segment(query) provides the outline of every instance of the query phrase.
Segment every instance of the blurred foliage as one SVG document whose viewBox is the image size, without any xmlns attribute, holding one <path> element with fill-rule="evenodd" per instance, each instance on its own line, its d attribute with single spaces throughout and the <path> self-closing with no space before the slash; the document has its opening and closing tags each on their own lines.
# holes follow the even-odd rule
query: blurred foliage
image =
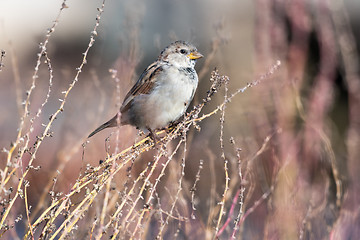
<svg viewBox="0 0 360 240">
<path fill-rule="evenodd" d="M 116 2 L 60 1 L 55 2 L 37 1 L 14 6 L 8 1 L 1 1 L 0 30 L 0 121 L 1 219 L 0 236 L 5 239 L 29 238 L 34 239 L 92 238 L 151 239 L 157 237 L 167 239 L 338 239 L 359 239 L 360 211 L 360 163 L 360 91 L 358 35 L 357 1 L 266 1 L 127 1 Z M 196 66 L 201 81 L 191 109 L 180 123 L 165 131 L 158 131 L 161 140 L 155 146 L 151 139 L 129 126 L 102 132 L 90 141 L 85 138 L 97 125 L 116 113 L 123 97 L 142 71 L 168 43 L 179 39 L 192 41 L 205 56 Z"/>
</svg>

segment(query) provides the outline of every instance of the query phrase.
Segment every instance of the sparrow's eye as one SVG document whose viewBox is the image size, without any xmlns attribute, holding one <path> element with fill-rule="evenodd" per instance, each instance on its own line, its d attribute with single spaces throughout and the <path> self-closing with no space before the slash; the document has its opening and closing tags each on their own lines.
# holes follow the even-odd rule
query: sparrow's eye
<svg viewBox="0 0 360 240">
<path fill-rule="evenodd" d="M 180 52 L 182 54 L 187 54 L 187 51 L 185 49 L 181 49 Z"/>
</svg>

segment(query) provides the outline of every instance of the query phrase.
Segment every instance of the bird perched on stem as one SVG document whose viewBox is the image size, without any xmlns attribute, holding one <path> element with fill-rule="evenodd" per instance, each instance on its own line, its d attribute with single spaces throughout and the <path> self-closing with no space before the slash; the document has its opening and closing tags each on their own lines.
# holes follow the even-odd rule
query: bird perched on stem
<svg viewBox="0 0 360 240">
<path fill-rule="evenodd" d="M 161 129 L 180 118 L 185 112 L 193 98 L 198 84 L 198 77 L 195 68 L 196 60 L 204 56 L 197 51 L 196 47 L 191 44 L 184 41 L 176 41 L 165 48 L 160 54 L 156 61 L 149 65 L 143 72 L 138 80 L 126 95 L 119 112 L 111 119 L 100 126 L 89 135 L 88 138 L 106 128 L 130 124 L 142 130 L 149 130 L 154 138 L 153 130 Z"/>
</svg>

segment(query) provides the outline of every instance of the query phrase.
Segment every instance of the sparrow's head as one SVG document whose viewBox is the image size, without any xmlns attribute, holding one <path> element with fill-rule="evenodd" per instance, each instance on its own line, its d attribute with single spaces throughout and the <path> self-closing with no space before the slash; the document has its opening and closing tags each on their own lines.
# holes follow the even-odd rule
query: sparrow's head
<svg viewBox="0 0 360 240">
<path fill-rule="evenodd" d="M 177 67 L 182 68 L 193 68 L 195 65 L 197 59 L 203 57 L 203 55 L 197 51 L 196 47 L 191 44 L 184 41 L 176 41 L 165 48 L 161 53 L 158 59 L 158 60 L 167 62 Z"/>
</svg>

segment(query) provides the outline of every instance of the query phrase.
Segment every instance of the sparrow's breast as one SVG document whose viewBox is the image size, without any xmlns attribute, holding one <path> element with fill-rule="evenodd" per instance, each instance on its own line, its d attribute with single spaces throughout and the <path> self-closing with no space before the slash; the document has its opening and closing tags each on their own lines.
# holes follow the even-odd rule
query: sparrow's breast
<svg viewBox="0 0 360 240">
<path fill-rule="evenodd" d="M 145 117 L 147 127 L 153 129 L 166 127 L 169 123 L 177 120 L 184 114 L 192 99 L 196 90 L 198 83 L 198 78 L 195 70 L 189 70 L 180 71 L 177 69 L 167 69 L 159 78 L 154 89 L 147 97 L 146 101 L 144 101 L 144 106 L 147 109 L 153 109 L 150 111 L 146 111 L 147 113 Z"/>
</svg>

